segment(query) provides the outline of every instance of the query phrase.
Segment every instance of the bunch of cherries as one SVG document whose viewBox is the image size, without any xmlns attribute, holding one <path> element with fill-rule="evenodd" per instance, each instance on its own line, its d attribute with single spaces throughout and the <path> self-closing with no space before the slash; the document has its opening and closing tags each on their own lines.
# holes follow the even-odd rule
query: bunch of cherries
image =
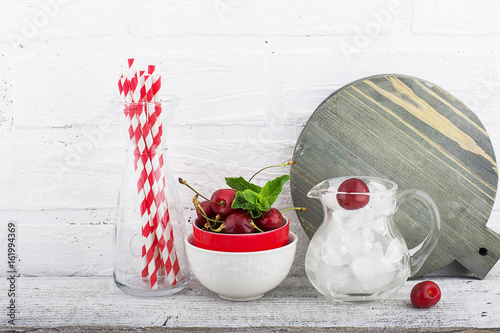
<svg viewBox="0 0 500 333">
<path fill-rule="evenodd" d="M 261 216 L 255 219 L 252 218 L 248 211 L 241 209 L 236 209 L 231 207 L 237 191 L 233 189 L 219 189 L 214 192 L 209 200 L 202 201 L 197 203 L 197 199 L 193 200 L 196 208 L 197 218 L 196 223 L 198 227 L 209 231 L 226 233 L 231 234 L 241 234 L 257 232 L 263 232 L 273 230 L 284 226 L 284 220 L 280 210 L 273 208 L 266 212 L 262 212 Z"/>
<path fill-rule="evenodd" d="M 188 187 L 197 194 L 193 199 L 193 203 L 196 209 L 197 217 L 195 223 L 197 227 L 207 231 L 231 234 L 245 234 L 257 232 L 264 232 L 274 230 L 282 227 L 285 223 L 282 212 L 293 209 L 302 211 L 306 211 L 306 208 L 288 208 L 281 211 L 273 207 L 267 210 L 261 210 L 258 217 L 253 218 L 250 210 L 239 208 L 234 208 L 233 203 L 236 197 L 238 191 L 231 188 L 225 188 L 216 190 L 209 199 L 202 195 L 189 185 L 180 177 L 179 182 Z M 291 161 L 284 164 L 266 167 L 258 171 L 251 177 L 249 181 L 242 181 L 249 186 L 259 187 L 250 183 L 250 182 L 257 174 L 266 169 L 295 164 Z M 277 193 L 281 192 L 283 184 L 278 185 L 278 189 Z M 285 178 L 285 183 L 289 178 L 289 176 L 281 176 L 280 178 Z M 198 200 L 199 196 L 203 198 L 203 202 Z"/>
</svg>

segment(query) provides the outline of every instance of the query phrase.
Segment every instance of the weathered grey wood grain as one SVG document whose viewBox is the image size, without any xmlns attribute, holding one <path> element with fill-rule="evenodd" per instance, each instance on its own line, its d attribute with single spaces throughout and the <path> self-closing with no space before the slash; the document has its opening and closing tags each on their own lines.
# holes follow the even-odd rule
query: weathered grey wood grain
<svg viewBox="0 0 500 333">
<path fill-rule="evenodd" d="M 483 278 L 500 258 L 500 236 L 486 227 L 497 191 L 498 173 L 494 152 L 488 135 L 480 121 L 466 106 L 444 90 L 426 81 L 411 77 L 396 75 L 381 75 L 360 80 L 346 86 L 332 94 L 318 107 L 305 126 L 297 142 L 293 158 L 296 163 L 291 170 L 291 188 L 294 205 L 308 207 L 308 212 L 298 212 L 299 220 L 310 238 L 323 220 L 323 212 L 320 203 L 305 196 L 311 187 L 328 178 L 353 175 L 378 176 L 393 180 L 403 189 L 417 188 L 428 192 L 437 204 L 442 218 L 442 235 L 435 249 L 417 275 L 421 276 L 440 269 L 456 259 L 479 278 Z M 415 204 L 404 204 L 395 216 L 395 220 L 410 247 L 416 245 L 425 237 L 427 230 L 425 219 L 415 217 L 425 214 L 425 210 Z"/>
<path fill-rule="evenodd" d="M 267 332 L 273 333 L 278 332 L 306 333 L 315 332 L 339 332 L 348 333 L 352 332 L 361 333 L 371 333 L 375 332 L 394 333 L 408 332 L 415 333 L 423 332 L 430 333 L 451 333 L 475 333 L 473 332 L 488 333 L 499 332 L 500 329 L 458 328 L 411 328 L 411 329 L 396 327 L 373 329 L 375 328 L 327 327 L 270 327 L 220 328 L 191 327 L 189 328 L 168 328 L 148 327 L 139 329 L 140 332 L 233 332 L 258 333 Z M 36 333 L 44 333 L 63 332 L 70 333 L 93 332 L 138 332 L 138 329 L 131 327 L 114 327 L 106 326 L 102 327 L 90 326 L 65 326 L 67 327 L 47 328 L 37 328 Z M 34 332 L 32 328 L 21 327 L 14 330 L 8 330 L 0 328 L 0 332 Z"/>
<path fill-rule="evenodd" d="M 442 289 L 442 299 L 435 307 L 428 309 L 416 309 L 410 304 L 409 293 L 416 281 L 408 282 L 390 299 L 379 302 L 357 303 L 336 303 L 318 294 L 305 277 L 289 277 L 278 287 L 259 300 L 248 302 L 232 302 L 223 300 L 203 287 L 195 279 L 189 282 L 187 289 L 170 297 L 158 298 L 139 298 L 126 295 L 116 288 L 111 277 L 99 278 L 36 278 L 20 277 L 17 284 L 16 303 L 18 310 L 16 328 L 40 328 L 50 331 L 59 329 L 85 327 L 91 332 L 93 327 L 105 330 L 105 327 L 144 329 L 156 329 L 161 328 L 171 331 L 193 330 L 200 331 L 211 329 L 223 331 L 273 331 L 288 330 L 302 332 L 308 329 L 330 329 L 363 328 L 367 331 L 371 328 L 382 328 L 397 331 L 425 329 L 431 331 L 447 328 L 461 327 L 466 328 L 500 328 L 500 289 L 497 278 L 484 280 L 447 278 L 432 278 Z M 15 328 L 7 325 L 4 312 L 0 321 L 0 332 Z M 2 279 L 0 283 L 2 294 L 7 286 L 6 280 Z M 7 300 L 2 296 L 0 303 L 3 309 Z"/>
</svg>

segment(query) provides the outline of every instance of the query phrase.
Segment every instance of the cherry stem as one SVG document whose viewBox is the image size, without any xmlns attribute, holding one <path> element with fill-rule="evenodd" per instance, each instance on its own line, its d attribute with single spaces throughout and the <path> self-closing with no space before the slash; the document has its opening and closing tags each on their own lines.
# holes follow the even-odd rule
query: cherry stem
<svg viewBox="0 0 500 333">
<path fill-rule="evenodd" d="M 184 179 L 180 178 L 178 178 L 179 183 L 184 185 L 186 186 L 198 195 L 207 201 L 211 202 L 212 203 L 219 204 L 221 203 L 214 202 L 209 199 L 201 194 L 188 184 Z"/>
<path fill-rule="evenodd" d="M 209 218 L 205 212 L 197 198 L 199 197 L 196 194 L 192 201 L 195 206 L 196 210 L 199 211 L 202 216 L 206 219 L 207 223 L 213 222 L 215 223 L 219 222 L 220 218 L 220 216 L 218 213 L 214 220 L 210 218 Z"/>
<path fill-rule="evenodd" d="M 293 207 L 285 209 L 284 209 L 279 212 L 282 213 L 286 211 L 293 210 L 297 210 L 303 212 L 307 211 L 307 208 L 303 207 Z"/>
<path fill-rule="evenodd" d="M 209 227 L 207 229 L 211 230 L 209 231 L 220 232 L 225 226 L 225 222 L 220 220 L 221 216 L 218 214 L 217 214 L 214 220 L 213 219 L 214 223 L 215 224 L 211 225 L 209 223 Z M 219 222 L 223 222 L 222 223 L 219 227 L 220 228 L 215 228 L 215 227 Z"/>
<path fill-rule="evenodd" d="M 282 163 L 284 164 L 270 166 L 263 168 L 258 171 L 253 175 L 252 176 L 249 180 L 249 182 L 258 174 L 263 171 L 270 168 L 286 166 L 295 164 L 295 162 L 293 161 L 288 161 L 290 162 Z"/>
<path fill-rule="evenodd" d="M 258 231 L 262 233 L 263 231 L 264 233 L 264 231 L 257 227 L 253 221 L 254 220 L 250 220 L 250 224 Z"/>
<path fill-rule="evenodd" d="M 220 228 L 215 229 L 211 228 L 211 231 L 216 232 L 221 232 L 225 227 L 226 226 L 225 223 L 223 223 L 218 227 Z"/>
</svg>

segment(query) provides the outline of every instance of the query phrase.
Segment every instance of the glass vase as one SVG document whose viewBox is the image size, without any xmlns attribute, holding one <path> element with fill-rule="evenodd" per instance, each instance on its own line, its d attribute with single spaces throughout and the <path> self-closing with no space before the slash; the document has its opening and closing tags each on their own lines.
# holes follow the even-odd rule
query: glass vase
<svg viewBox="0 0 500 333">
<path fill-rule="evenodd" d="M 181 203 L 177 191 L 177 184 L 173 179 L 168 164 L 166 134 L 167 126 L 177 105 L 177 98 L 169 97 L 160 102 L 122 103 L 115 105 L 118 110 L 122 131 L 125 135 L 125 147 L 123 151 L 126 156 L 116 212 L 114 240 L 114 263 L 113 274 L 115 284 L 125 293 L 137 296 L 166 296 L 182 290 L 190 279 L 190 270 L 183 241 L 186 234 L 186 226 Z"/>
</svg>

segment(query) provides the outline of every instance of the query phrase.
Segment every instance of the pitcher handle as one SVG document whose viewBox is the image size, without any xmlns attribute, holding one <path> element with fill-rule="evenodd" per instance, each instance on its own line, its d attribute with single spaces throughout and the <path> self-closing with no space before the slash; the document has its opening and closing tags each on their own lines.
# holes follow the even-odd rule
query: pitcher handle
<svg viewBox="0 0 500 333">
<path fill-rule="evenodd" d="M 411 189 L 402 191 L 398 196 L 398 206 L 408 199 L 414 199 L 421 203 L 429 210 L 431 218 L 431 226 L 428 234 L 422 242 L 413 248 L 409 250 L 411 261 L 411 269 L 410 276 L 415 275 L 420 269 L 436 245 L 440 234 L 440 217 L 438 209 L 431 197 L 426 193 L 419 190 Z"/>
</svg>

